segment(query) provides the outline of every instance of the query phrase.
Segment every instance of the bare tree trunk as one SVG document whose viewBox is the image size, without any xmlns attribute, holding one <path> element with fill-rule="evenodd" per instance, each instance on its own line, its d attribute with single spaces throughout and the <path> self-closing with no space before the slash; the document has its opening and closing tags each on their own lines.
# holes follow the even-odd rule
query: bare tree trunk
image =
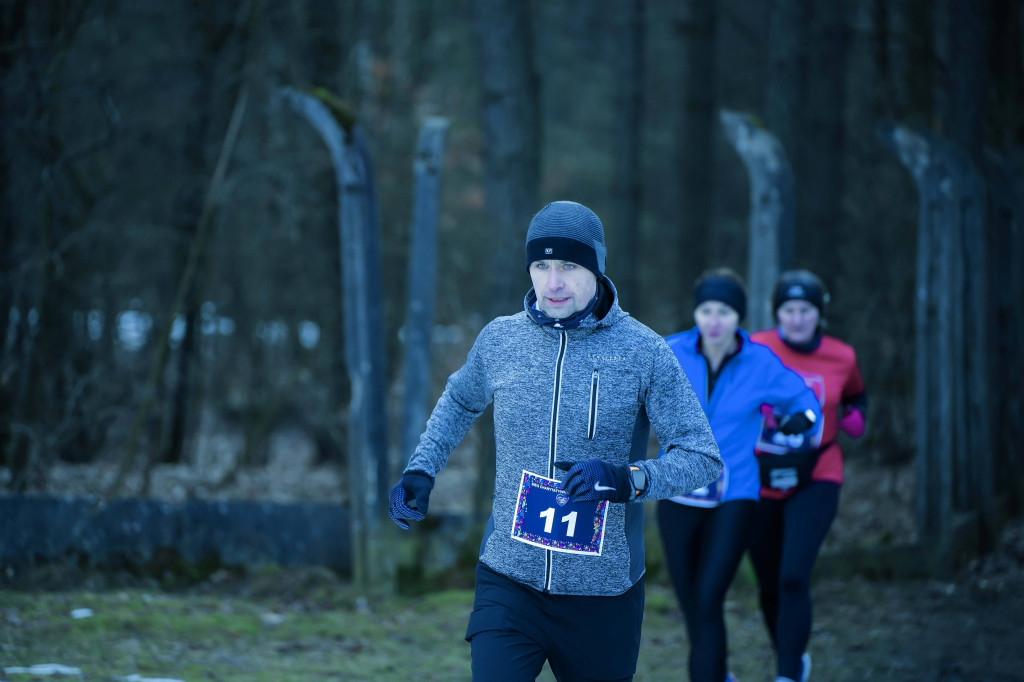
<svg viewBox="0 0 1024 682">
<path fill-rule="evenodd" d="M 71 162 L 97 148 L 100 142 L 69 152 L 56 126 L 57 109 L 55 89 L 78 33 L 86 19 L 86 3 L 80 2 L 57 8 L 47 4 L 14 6 L 0 18 L 0 35 L 13 40 L 6 45 L 31 45 L 29 50 L 12 47 L 3 56 L 4 66 L 18 72 L 17 80 L 29 87 L 18 94 L 21 119 L 10 127 L 29 139 L 5 138 L 5 166 L 13 158 L 18 159 L 17 174 L 41 179 L 31 185 L 35 201 L 29 200 L 21 215 L 5 215 L 5 222 L 19 219 L 26 237 L 4 241 L 5 259 L 13 256 L 0 275 L 13 275 L 15 268 L 23 269 L 16 287 L 12 281 L 0 281 L 0 288 L 23 292 L 14 338 L 21 339 L 19 353 L 0 387 L 0 398 L 11 403 L 4 406 L 0 431 L 11 468 L 11 490 L 25 491 L 32 476 L 44 481 L 48 463 L 56 457 L 57 425 L 80 429 L 83 425 L 60 424 L 73 371 L 67 372 L 74 349 L 72 281 L 77 274 L 57 254 L 74 229 L 84 222 L 94 202 L 77 177 Z M 16 300 L 0 295 L 1 303 L 13 304 Z M 10 226 L 12 237 L 17 237 L 16 223 Z M 8 318 L 11 308 L 1 308 L 3 316 Z M 8 176 L 4 185 L 6 192 L 11 180 Z"/>
<path fill-rule="evenodd" d="M 211 103 L 216 101 L 216 82 L 211 57 L 224 51 L 231 37 L 238 34 L 231 23 L 235 18 L 235 8 L 198 1 L 191 8 L 201 41 L 202 49 L 196 53 L 193 69 L 196 86 L 192 91 L 189 111 L 192 117 L 186 130 L 184 155 L 190 174 L 196 179 L 204 177 L 209 168 L 207 156 L 214 113 Z M 195 277 L 186 293 L 180 313 L 185 323 L 185 334 L 177 351 L 170 359 L 176 379 L 169 387 L 168 398 L 163 404 L 166 433 L 161 433 L 159 445 L 151 450 L 148 467 L 160 462 L 178 463 L 182 461 L 188 416 L 191 410 L 191 400 L 200 393 L 195 388 L 193 366 L 198 363 L 199 341 L 197 326 L 203 294 L 205 252 L 196 265 Z M 203 209 L 203 187 L 197 182 L 186 187 L 179 198 L 178 229 L 191 238 L 197 228 Z M 244 49 L 238 66 L 240 72 L 246 61 Z M 186 250 L 181 259 L 183 266 L 190 256 Z M 184 244 L 190 244 L 192 239 L 185 239 Z M 173 325 L 173 319 L 167 323 Z"/>
<path fill-rule="evenodd" d="M 15 461 L 21 455 L 15 448 L 24 448 L 24 436 L 16 436 L 11 430 L 16 408 L 16 395 L 19 378 L 15 368 L 23 365 L 18 353 L 21 323 L 11 315 L 17 304 L 17 292 L 20 286 L 16 285 L 20 247 L 16 225 L 18 219 L 14 209 L 14 190 L 12 186 L 12 177 L 15 140 L 10 139 L 9 124 L 0 134 L 0 211 L 6 218 L 0 221 L 0 242 L 6 246 L 0 250 L 0 341 L 0 403 L 0 464 L 11 466 L 12 478 L 20 478 L 19 469 L 24 468 Z M 0 44 L 13 45 L 15 37 L 24 27 L 26 5 L 12 5 L 11 10 L 0 13 Z M 11 74 L 16 61 L 14 49 L 0 51 L 0 73 Z M 8 90 L 4 86 L 0 91 L 0 110 L 8 112 Z"/>
<path fill-rule="evenodd" d="M 973 201 L 962 201 L 959 209 L 964 231 L 960 245 L 963 264 L 963 296 L 964 390 L 963 399 L 965 435 L 965 485 L 964 500 L 968 508 L 979 511 L 982 550 L 990 550 L 996 541 L 992 486 L 992 444 L 993 412 L 990 408 L 992 379 L 989 373 L 989 359 L 992 353 L 990 334 L 995 311 L 988 287 L 989 257 L 987 249 L 985 205 L 982 200 L 984 192 L 983 187 L 972 194 Z M 984 127 L 987 119 L 988 61 L 990 26 L 988 3 L 971 0 L 951 0 L 949 71 L 951 75 L 949 108 L 944 117 L 948 122 L 950 136 L 966 156 L 965 164 L 975 166 L 984 160 Z M 969 176 L 982 183 L 973 167 Z"/>
<path fill-rule="evenodd" d="M 514 254 L 524 254 L 525 233 L 532 215 L 539 209 L 540 146 L 539 89 L 538 77 L 533 65 L 533 40 L 527 4 L 515 0 L 482 0 L 476 3 L 476 28 L 483 96 L 484 173 L 487 208 L 494 226 L 494 264 L 490 313 L 497 314 L 518 309 L 524 262 Z"/>
<path fill-rule="evenodd" d="M 642 234 L 640 221 L 642 197 L 640 150 L 642 145 L 642 129 L 645 109 L 644 86 L 646 33 L 645 28 L 645 0 L 627 0 L 618 4 L 621 30 L 616 32 L 616 79 L 618 86 L 618 130 L 614 144 L 615 171 L 613 190 L 616 200 L 616 227 L 611 238 L 616 256 L 614 279 L 623 307 L 636 313 L 635 307 L 640 305 L 638 255 Z"/>
<path fill-rule="evenodd" d="M 178 284 L 177 290 L 164 322 L 151 365 L 146 385 L 114 477 L 106 492 L 107 499 L 119 492 L 134 460 L 138 437 L 148 417 L 168 355 L 170 330 L 174 319 L 183 306 L 208 243 L 209 233 L 220 201 L 228 165 L 234 150 L 247 102 L 247 90 L 244 86 L 239 93 L 198 223 L 189 256 Z"/>
<path fill-rule="evenodd" d="M 525 234 L 531 217 L 539 208 L 540 147 L 539 92 L 538 77 L 533 65 L 533 40 L 528 4 L 517 0 L 479 0 L 475 5 L 475 26 L 483 96 L 483 129 L 485 157 L 484 181 L 488 213 L 495 230 L 492 252 L 494 257 L 488 317 L 514 312 L 519 306 L 518 286 L 525 266 Z M 474 516 L 481 520 L 489 516 L 495 468 L 492 418 L 485 414 L 482 446 L 478 451 L 478 482 L 474 496 Z"/>
<path fill-rule="evenodd" d="M 771 4 L 765 64 L 763 118 L 765 127 L 778 139 L 787 156 L 791 158 L 800 142 L 799 138 L 803 128 L 803 85 L 806 76 L 805 47 L 808 41 L 808 0 L 777 0 Z M 793 248 L 796 225 L 803 223 L 798 199 L 793 229 L 779 233 L 779 269 L 790 268 L 794 260 Z M 794 169 L 796 187 L 804 181 L 798 169 Z M 752 291 L 753 296 L 768 296 L 769 292 Z"/>
<path fill-rule="evenodd" d="M 1019 351 L 1024 339 L 1024 322 L 1018 312 L 1024 293 L 1024 235 L 1020 229 L 1024 216 L 1019 190 L 1015 194 L 1013 167 L 1003 159 L 990 155 L 983 164 L 989 188 L 990 206 L 990 251 L 992 262 L 989 281 L 994 316 L 989 329 L 1000 330 L 994 334 L 992 367 L 996 368 L 992 393 L 995 416 L 992 447 L 997 458 L 995 471 L 996 495 L 1007 494 L 1011 509 L 1024 510 L 1024 477 L 1013 473 L 1024 471 L 1024 424 L 1020 418 L 1024 411 L 1019 382 L 1023 366 Z M 1024 71 L 1022 64 L 1024 23 L 1018 0 L 997 0 L 992 3 L 991 91 L 996 97 L 992 117 L 999 132 L 992 145 L 1000 155 L 1007 154 L 1018 142 L 1013 133 L 1024 119 Z"/>
<path fill-rule="evenodd" d="M 983 149 L 984 127 L 987 114 L 988 57 L 990 19 L 987 2 L 979 2 L 975 0 L 947 0 L 949 4 L 949 49 L 946 68 L 950 81 L 946 90 L 945 109 L 940 113 L 945 122 L 947 133 L 952 140 L 976 160 L 981 158 Z"/>
<path fill-rule="evenodd" d="M 676 29 L 685 46 L 679 86 L 683 94 L 683 109 L 676 135 L 676 159 L 680 169 L 681 184 L 678 209 L 680 237 L 679 269 L 678 291 L 690 292 L 699 273 L 708 266 L 706 243 L 712 220 L 713 177 L 709 169 L 713 168 L 713 141 L 716 128 L 715 71 L 716 3 L 705 0 L 688 0 L 682 6 Z"/>
<path fill-rule="evenodd" d="M 807 46 L 806 93 L 803 104 L 804 118 L 799 143 L 789 150 L 798 182 L 796 188 L 800 239 L 794 243 L 791 262 L 814 263 L 827 281 L 833 280 L 844 264 L 841 248 L 836 248 L 837 236 L 846 234 L 842 202 L 844 185 L 843 178 L 843 161 L 846 155 L 846 91 L 848 22 L 844 3 L 815 3 Z"/>
<path fill-rule="evenodd" d="M 934 42 L 932 31 L 931 0 L 874 0 L 875 33 L 880 37 L 876 47 L 876 57 L 887 95 L 884 107 L 887 114 L 896 120 L 923 130 L 930 122 L 934 106 L 934 75 L 937 70 L 934 66 Z"/>
<path fill-rule="evenodd" d="M 349 78 L 342 78 L 359 23 L 350 7 L 346 20 L 342 20 L 343 6 L 334 0 L 307 0 L 305 9 L 306 17 L 303 46 L 306 57 L 305 62 L 310 65 L 309 81 L 316 87 L 347 96 L 345 86 L 352 88 Z M 327 405 L 339 407 L 328 409 L 327 426 L 318 430 L 318 440 L 324 445 L 318 449 L 318 464 L 333 451 L 345 452 L 344 439 L 335 439 L 346 420 L 342 406 L 346 404 L 349 391 L 349 382 L 344 351 L 346 344 L 342 306 L 336 304 L 336 297 L 332 296 L 322 315 L 322 333 L 330 360 L 330 370 L 322 379 L 328 387 Z M 335 219 L 318 220 L 318 227 L 322 228 L 319 240 L 329 257 L 334 282 L 342 282 L 340 232 Z M 317 176 L 317 191 L 323 195 L 333 195 L 336 191 L 336 181 L 330 168 Z"/>
</svg>

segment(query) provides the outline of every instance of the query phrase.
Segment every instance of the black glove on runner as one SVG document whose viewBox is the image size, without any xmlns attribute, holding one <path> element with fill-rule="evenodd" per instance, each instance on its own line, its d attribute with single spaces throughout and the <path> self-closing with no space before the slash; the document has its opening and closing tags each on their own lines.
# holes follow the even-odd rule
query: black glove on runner
<svg viewBox="0 0 1024 682">
<path fill-rule="evenodd" d="M 813 411 L 807 410 L 808 411 L 795 413 L 786 417 L 780 424 L 779 431 L 788 436 L 803 433 L 813 426 L 815 422 L 812 418 L 814 415 Z"/>
<path fill-rule="evenodd" d="M 568 474 L 562 483 L 565 491 L 576 501 L 589 501 L 608 500 L 612 502 L 627 502 L 632 498 L 634 490 L 629 478 L 629 469 L 627 465 L 614 465 L 598 459 L 593 459 L 577 463 L 565 462 L 555 462 L 555 467 L 562 470 L 567 470 Z"/>
<path fill-rule="evenodd" d="M 423 520 L 428 509 L 430 491 L 434 485 L 434 478 L 423 472 L 417 471 L 411 471 L 402 475 L 401 479 L 391 490 L 389 496 L 389 514 L 392 520 L 403 530 L 409 530 L 409 525 L 406 520 Z M 414 501 L 414 506 L 408 506 L 409 501 Z"/>
</svg>

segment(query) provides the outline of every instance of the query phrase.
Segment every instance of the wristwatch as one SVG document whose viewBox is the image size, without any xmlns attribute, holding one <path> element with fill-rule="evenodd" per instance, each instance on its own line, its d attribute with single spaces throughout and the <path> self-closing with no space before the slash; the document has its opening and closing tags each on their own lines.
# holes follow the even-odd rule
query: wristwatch
<svg viewBox="0 0 1024 682">
<path fill-rule="evenodd" d="M 638 467 L 630 465 L 629 468 L 629 478 L 634 490 L 634 498 L 639 496 L 646 490 L 646 474 L 644 470 Z"/>
</svg>

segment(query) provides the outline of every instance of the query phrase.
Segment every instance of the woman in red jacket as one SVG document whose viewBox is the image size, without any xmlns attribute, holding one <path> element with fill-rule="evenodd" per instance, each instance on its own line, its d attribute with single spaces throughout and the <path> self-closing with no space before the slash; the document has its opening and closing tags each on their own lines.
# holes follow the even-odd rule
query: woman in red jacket
<svg viewBox="0 0 1024 682">
<path fill-rule="evenodd" d="M 770 347 L 786 366 L 801 374 L 820 400 L 822 417 L 814 436 L 802 444 L 790 441 L 777 430 L 775 417 L 766 409 L 763 430 L 756 448 L 761 470 L 762 484 L 759 511 L 761 531 L 749 552 L 758 578 L 762 611 L 776 651 L 778 682 L 806 682 L 810 671 L 810 658 L 806 651 L 811 629 L 810 576 L 819 551 L 836 514 L 843 477 L 842 452 L 835 438 L 840 430 L 855 438 L 864 434 L 865 392 L 854 349 L 840 340 L 822 333 L 828 293 L 820 278 L 807 270 L 795 270 L 782 273 L 772 295 L 777 328 L 751 334 L 751 340 Z"/>
</svg>

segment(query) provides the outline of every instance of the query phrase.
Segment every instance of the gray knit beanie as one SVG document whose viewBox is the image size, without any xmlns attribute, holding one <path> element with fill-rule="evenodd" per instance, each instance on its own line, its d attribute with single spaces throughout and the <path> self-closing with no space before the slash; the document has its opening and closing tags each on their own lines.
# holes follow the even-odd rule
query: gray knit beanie
<svg viewBox="0 0 1024 682">
<path fill-rule="evenodd" d="M 551 259 L 569 261 L 585 267 L 600 278 L 604 273 L 607 253 L 602 223 L 596 214 L 587 207 L 573 201 L 556 201 L 547 205 L 536 214 L 530 223 L 526 241 L 526 268 L 534 261 Z"/>
</svg>

